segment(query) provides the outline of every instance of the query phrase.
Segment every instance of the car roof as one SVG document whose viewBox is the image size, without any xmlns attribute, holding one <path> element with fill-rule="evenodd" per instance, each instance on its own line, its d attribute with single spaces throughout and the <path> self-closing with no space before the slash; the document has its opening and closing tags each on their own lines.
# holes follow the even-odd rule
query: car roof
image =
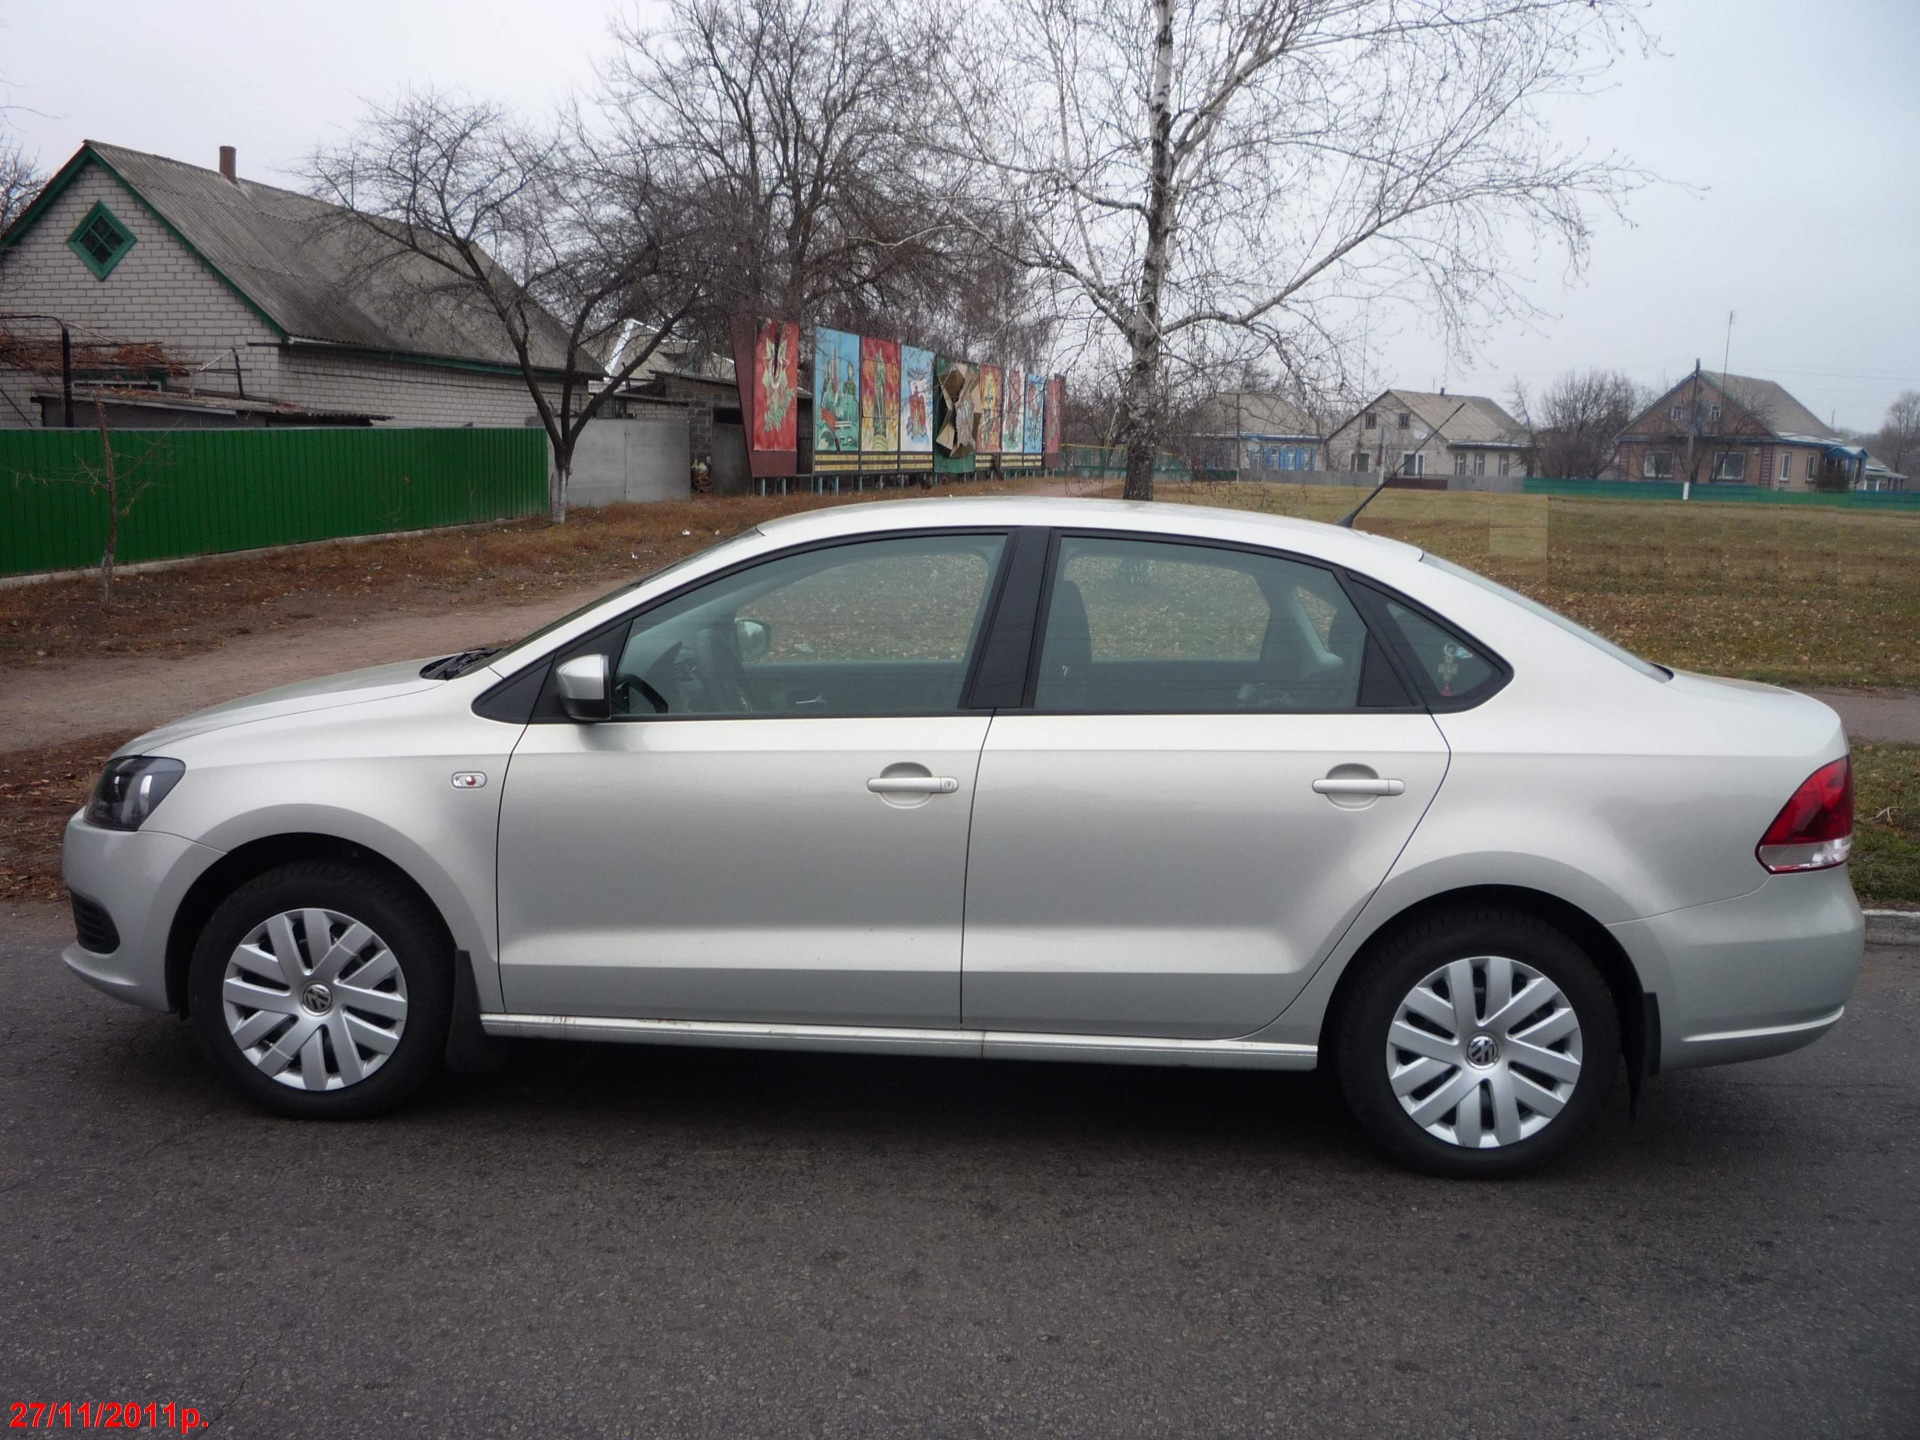
<svg viewBox="0 0 1920 1440">
<path fill-rule="evenodd" d="M 1422 553 L 1418 548 L 1384 537 L 1320 522 L 1218 506 L 1060 497 L 1007 495 L 927 498 L 824 507 L 763 522 L 758 528 L 768 539 L 787 544 L 886 531 L 951 526 L 1029 526 L 1138 531 L 1192 538 L 1224 540 L 1307 553 L 1335 563 L 1365 567 L 1389 559 L 1411 562 Z"/>
</svg>

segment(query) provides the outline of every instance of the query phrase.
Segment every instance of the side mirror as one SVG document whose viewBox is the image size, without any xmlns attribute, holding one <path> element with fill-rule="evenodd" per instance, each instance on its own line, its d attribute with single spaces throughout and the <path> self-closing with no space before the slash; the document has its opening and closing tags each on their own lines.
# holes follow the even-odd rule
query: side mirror
<svg viewBox="0 0 1920 1440">
<path fill-rule="evenodd" d="M 556 684 L 561 706 L 568 716 L 577 721 L 593 722 L 611 719 L 612 701 L 608 659 L 605 655 L 596 653 L 574 657 L 561 663 L 556 669 Z"/>
<path fill-rule="evenodd" d="M 753 663 L 765 658 L 771 647 L 772 628 L 767 622 L 751 619 L 735 619 L 737 653 L 742 663 Z"/>
</svg>

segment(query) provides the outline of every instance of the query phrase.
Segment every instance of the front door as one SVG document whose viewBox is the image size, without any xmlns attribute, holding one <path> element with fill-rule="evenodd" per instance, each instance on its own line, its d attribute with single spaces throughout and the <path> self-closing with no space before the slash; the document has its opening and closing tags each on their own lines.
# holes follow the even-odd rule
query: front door
<svg viewBox="0 0 1920 1440">
<path fill-rule="evenodd" d="M 656 605 L 599 642 L 613 659 L 617 715 L 604 724 L 532 723 L 511 762 L 503 798 L 499 855 L 501 977 L 507 1009 L 521 1014 L 932 1027 L 958 1025 L 960 947 L 968 821 L 987 716 L 959 710 L 969 662 L 1006 540 L 998 533 L 894 537 L 802 551 L 759 562 Z"/>
<path fill-rule="evenodd" d="M 1336 577 L 1306 562 L 1230 548 L 1069 534 L 1059 541 L 1032 708 L 996 716 L 982 755 L 970 846 L 962 1014 L 969 1028 L 1218 1039 L 1253 1032 L 1282 1012 L 1388 872 L 1444 777 L 1449 752 L 1433 719 L 1410 701 Z"/>
</svg>

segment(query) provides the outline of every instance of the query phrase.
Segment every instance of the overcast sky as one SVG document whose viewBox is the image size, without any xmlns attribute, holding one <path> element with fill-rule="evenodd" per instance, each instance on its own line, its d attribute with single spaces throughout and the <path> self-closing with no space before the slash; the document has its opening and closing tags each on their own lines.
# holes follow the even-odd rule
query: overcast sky
<svg viewBox="0 0 1920 1440">
<path fill-rule="evenodd" d="M 1571 282 L 1555 257 L 1544 256 L 1525 288 L 1547 318 L 1488 327 L 1469 362 L 1454 361 L 1416 313 L 1375 309 L 1370 373 L 1379 383 L 1507 395 L 1516 376 L 1536 386 L 1569 367 L 1616 367 L 1649 384 L 1680 377 L 1698 357 L 1718 369 L 1732 310 L 1731 370 L 1779 380 L 1823 417 L 1871 430 L 1895 394 L 1920 382 L 1920 0 L 1654 0 L 1647 17 L 1663 54 L 1623 62 L 1605 94 L 1556 109 L 1563 135 L 1620 153 L 1678 183 L 1637 195 L 1625 223 L 1598 215 L 1589 269 Z M 457 86 L 538 109 L 593 83 L 594 59 L 606 50 L 606 0 L 332 0 L 324 5 L 196 0 L 89 0 L 84 24 L 54 0 L 0 0 L 0 63 L 16 127 L 50 170 L 89 137 L 213 166 L 220 143 L 237 144 L 243 173 L 281 182 L 317 141 L 339 139 L 365 105 L 409 82 Z"/>
</svg>

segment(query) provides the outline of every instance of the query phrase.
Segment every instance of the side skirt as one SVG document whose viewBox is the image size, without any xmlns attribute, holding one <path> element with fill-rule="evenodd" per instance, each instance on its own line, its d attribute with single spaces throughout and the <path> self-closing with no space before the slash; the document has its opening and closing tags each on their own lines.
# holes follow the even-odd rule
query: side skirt
<svg viewBox="0 0 1920 1440">
<path fill-rule="evenodd" d="M 482 1014 L 481 1024 L 489 1036 L 792 1050 L 819 1050 L 889 1054 L 1305 1071 L 1316 1067 L 1317 1047 L 1302 1044 L 993 1031 L 656 1020 L 517 1014 Z"/>
</svg>

